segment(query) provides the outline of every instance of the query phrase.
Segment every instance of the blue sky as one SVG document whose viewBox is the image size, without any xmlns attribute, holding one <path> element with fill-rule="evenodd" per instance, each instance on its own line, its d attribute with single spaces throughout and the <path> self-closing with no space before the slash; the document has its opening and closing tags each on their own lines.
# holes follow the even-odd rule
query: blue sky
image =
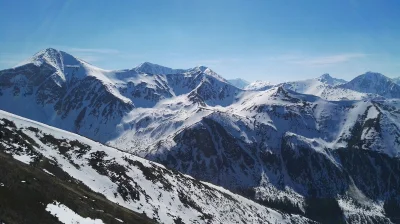
<svg viewBox="0 0 400 224">
<path fill-rule="evenodd" d="M 116 69 L 131 68 L 142 62 L 147 61 L 175 68 L 186 68 L 202 65 L 208 66 L 221 75 L 227 78 L 241 77 L 250 81 L 259 80 L 269 80 L 275 82 L 312 78 L 327 72 L 338 78 L 350 79 L 367 71 L 380 72 L 390 77 L 400 77 L 400 0 L 261 0 L 201 0 L 149 0 L 129 1 L 117 0 L 113 1 L 93 0 L 31 0 L 0 0 L 0 69 L 10 68 L 42 49 L 52 47 L 65 51 L 86 60 L 99 67 L 107 69 Z"/>
</svg>

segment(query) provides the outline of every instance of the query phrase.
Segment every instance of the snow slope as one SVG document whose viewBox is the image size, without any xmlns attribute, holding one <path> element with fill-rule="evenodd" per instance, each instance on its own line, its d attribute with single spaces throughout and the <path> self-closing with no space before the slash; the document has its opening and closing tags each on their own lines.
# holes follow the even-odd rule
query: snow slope
<svg viewBox="0 0 400 224">
<path fill-rule="evenodd" d="M 80 216 L 66 206 L 57 202 L 54 203 L 56 204 L 48 204 L 46 208 L 46 212 L 47 211 L 59 219 L 62 223 L 69 224 L 75 223 L 86 224 L 104 224 L 104 222 L 100 219 L 95 219 L 95 220 L 88 218 L 84 218 Z"/>
<path fill-rule="evenodd" d="M 272 87 L 274 85 L 271 82 L 258 80 L 256 81 L 251 83 L 244 87 L 245 90 L 257 90 L 261 91 L 266 90 Z"/>
<path fill-rule="evenodd" d="M 341 85 L 347 82 L 344 80 L 331 77 L 329 74 L 324 74 L 317 78 L 290 82 L 286 82 L 275 85 L 272 85 L 271 83 L 263 81 L 257 81 L 252 83 L 245 87 L 246 90 L 255 90 L 260 91 L 267 90 L 273 87 L 278 86 L 282 86 L 287 89 L 300 93 L 308 94 L 318 96 L 324 99 L 336 101 L 341 100 L 354 100 L 373 99 L 380 98 L 380 96 L 376 94 L 358 92 L 350 89 L 345 88 L 341 88 L 340 84 Z"/>
</svg>

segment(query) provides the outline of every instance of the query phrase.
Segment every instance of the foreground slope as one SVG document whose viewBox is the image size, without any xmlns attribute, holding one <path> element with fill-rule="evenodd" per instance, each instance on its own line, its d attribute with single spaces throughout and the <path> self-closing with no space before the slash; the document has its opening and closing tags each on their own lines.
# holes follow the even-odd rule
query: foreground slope
<svg viewBox="0 0 400 224">
<path fill-rule="evenodd" d="M 200 182 L 188 176 L 166 169 L 162 166 L 103 145 L 80 136 L 1 111 L 0 112 L 0 159 L 7 158 L 1 167 L 11 172 L 2 172 L 0 179 L 2 185 L 0 191 L 11 195 L 18 194 L 27 195 L 39 187 L 55 189 L 39 193 L 37 197 L 30 196 L 26 198 L 19 196 L 13 201 L 2 198 L 0 202 L 7 209 L 5 214 L 11 221 L 17 220 L 16 216 L 23 214 L 29 215 L 30 206 L 20 206 L 26 202 L 37 209 L 38 214 L 43 214 L 42 219 L 55 221 L 54 217 L 49 216 L 45 211 L 54 211 L 56 207 L 66 208 L 79 216 L 100 219 L 106 223 L 116 223 L 120 220 L 130 223 L 139 220 L 150 222 L 145 216 L 137 215 L 142 213 L 157 222 L 166 223 L 234 223 L 238 222 L 251 223 L 285 223 L 289 222 L 306 223 L 311 222 L 300 216 L 289 216 L 265 207 L 249 200 L 212 185 Z M 71 193 L 67 195 L 60 195 L 60 191 Z M 16 170 L 11 170 L 14 165 Z"/>
<path fill-rule="evenodd" d="M 3 145 L 0 145 L 0 215 L 2 223 L 39 223 L 44 224 L 51 223 L 76 223 L 72 221 L 81 221 L 81 223 L 122 223 L 118 220 L 122 220 L 126 223 L 135 223 L 140 224 L 156 222 L 142 214 L 136 213 L 108 200 L 102 195 L 93 191 L 78 180 L 72 177 L 61 169 L 53 165 L 50 160 L 43 158 L 35 163 L 34 167 L 12 158 L 12 157 L 4 152 Z M 58 217 L 63 217 L 68 219 L 58 219 Z"/>
</svg>

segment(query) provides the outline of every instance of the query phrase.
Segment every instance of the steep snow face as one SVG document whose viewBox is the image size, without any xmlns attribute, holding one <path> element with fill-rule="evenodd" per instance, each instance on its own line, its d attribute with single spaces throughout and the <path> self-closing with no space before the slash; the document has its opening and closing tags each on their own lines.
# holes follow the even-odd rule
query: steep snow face
<svg viewBox="0 0 400 224">
<path fill-rule="evenodd" d="M 3 153 L 8 153 L 16 159 L 20 159 L 22 154 L 30 158 L 29 164 L 34 164 L 45 159 L 50 161 L 53 166 L 86 185 L 90 189 L 103 195 L 109 200 L 138 213 L 142 213 L 160 223 L 235 223 L 239 222 L 252 223 L 309 223 L 309 220 L 298 215 L 288 215 L 263 206 L 214 185 L 200 182 L 188 176 L 167 169 L 163 166 L 100 144 L 80 136 L 1 111 L 0 112 L 0 147 Z M 91 221 L 78 215 L 79 210 L 73 210 L 61 204 L 48 204 L 46 210 L 59 218 L 61 222 L 73 219 L 77 221 Z M 96 223 L 101 223 L 100 219 L 95 219 Z M 54 175 L 58 177 L 60 172 Z"/>
<path fill-rule="evenodd" d="M 0 71 L 0 104 L 2 109 L 43 122 L 96 139 L 109 138 L 116 135 L 115 131 L 109 129 L 109 127 L 118 124 L 123 116 L 134 108 L 132 101 L 128 98 L 121 95 L 113 83 L 108 77 L 109 72 L 95 67 L 64 52 L 53 49 L 46 49 L 33 56 L 27 63 L 16 68 Z"/>
<path fill-rule="evenodd" d="M 229 83 L 238 88 L 243 89 L 248 85 L 251 83 L 245 80 L 240 78 L 235 78 L 237 79 L 231 79 L 227 80 Z"/>
<path fill-rule="evenodd" d="M 254 90 L 261 91 L 269 89 L 273 86 L 274 86 L 271 82 L 258 80 L 256 81 L 251 83 L 244 87 L 245 90 Z"/>
<path fill-rule="evenodd" d="M 345 84 L 340 85 L 340 87 L 345 88 L 364 93 L 368 93 L 377 94 L 384 97 L 389 98 L 400 98 L 400 86 L 395 83 L 389 78 L 379 73 L 368 72 L 355 78 L 349 82 Z"/>
<path fill-rule="evenodd" d="M 61 78 L 63 82 L 69 83 L 75 79 L 83 79 L 87 77 L 94 77 L 99 80 L 103 82 L 109 84 L 113 82 L 107 78 L 107 74 L 111 72 L 111 71 L 106 70 L 98 68 L 92 65 L 65 52 L 56 50 L 57 49 L 49 48 L 36 53 L 31 59 L 27 60 L 24 64 L 20 64 L 19 68 L 20 67 L 31 63 L 39 67 L 46 65 L 51 67 L 56 70 L 56 74 Z"/>
</svg>

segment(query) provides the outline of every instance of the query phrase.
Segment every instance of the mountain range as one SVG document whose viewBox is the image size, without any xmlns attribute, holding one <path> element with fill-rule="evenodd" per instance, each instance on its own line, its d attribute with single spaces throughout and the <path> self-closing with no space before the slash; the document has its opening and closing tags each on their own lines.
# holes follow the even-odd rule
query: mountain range
<svg viewBox="0 0 400 224">
<path fill-rule="evenodd" d="M 30 59 L 16 67 L 0 71 L 0 109 L 8 112 L 3 112 L 3 133 L 11 131 L 22 140 L 12 145 L 13 138 L 1 138 L 4 152 L 23 162 L 30 156 L 28 164 L 36 166 L 38 158 L 46 158 L 53 164 L 57 161 L 61 170 L 93 191 L 104 195 L 107 203 L 118 203 L 136 215 L 144 212 L 145 216 L 138 217 L 164 223 L 181 222 L 185 223 L 200 222 L 223 223 L 240 221 L 245 223 L 264 222 L 284 222 L 359 223 L 396 223 L 400 219 L 396 211 L 400 210 L 400 88 L 396 82 L 379 73 L 368 72 L 349 81 L 334 78 L 327 74 L 314 79 L 276 84 L 260 81 L 250 84 L 243 80 L 227 80 L 203 65 L 189 69 L 173 69 L 146 62 L 132 69 L 106 70 L 98 68 L 67 53 L 49 48 L 37 53 Z M 81 154 L 71 144 L 75 139 L 90 148 Z M 230 213 L 219 209 L 223 203 L 229 204 Z M 71 209 L 77 204 L 61 203 Z M 87 180 L 102 180 L 99 185 Z M 34 145 L 33 149 L 25 150 L 28 145 Z M 145 181 L 155 177 L 153 183 Z M 207 204 L 215 206 L 206 210 Z M 168 195 L 159 197 L 155 199 L 154 195 Z M 20 164 L 21 170 L 27 164 Z M 144 174 L 138 175 L 137 169 Z"/>
</svg>

